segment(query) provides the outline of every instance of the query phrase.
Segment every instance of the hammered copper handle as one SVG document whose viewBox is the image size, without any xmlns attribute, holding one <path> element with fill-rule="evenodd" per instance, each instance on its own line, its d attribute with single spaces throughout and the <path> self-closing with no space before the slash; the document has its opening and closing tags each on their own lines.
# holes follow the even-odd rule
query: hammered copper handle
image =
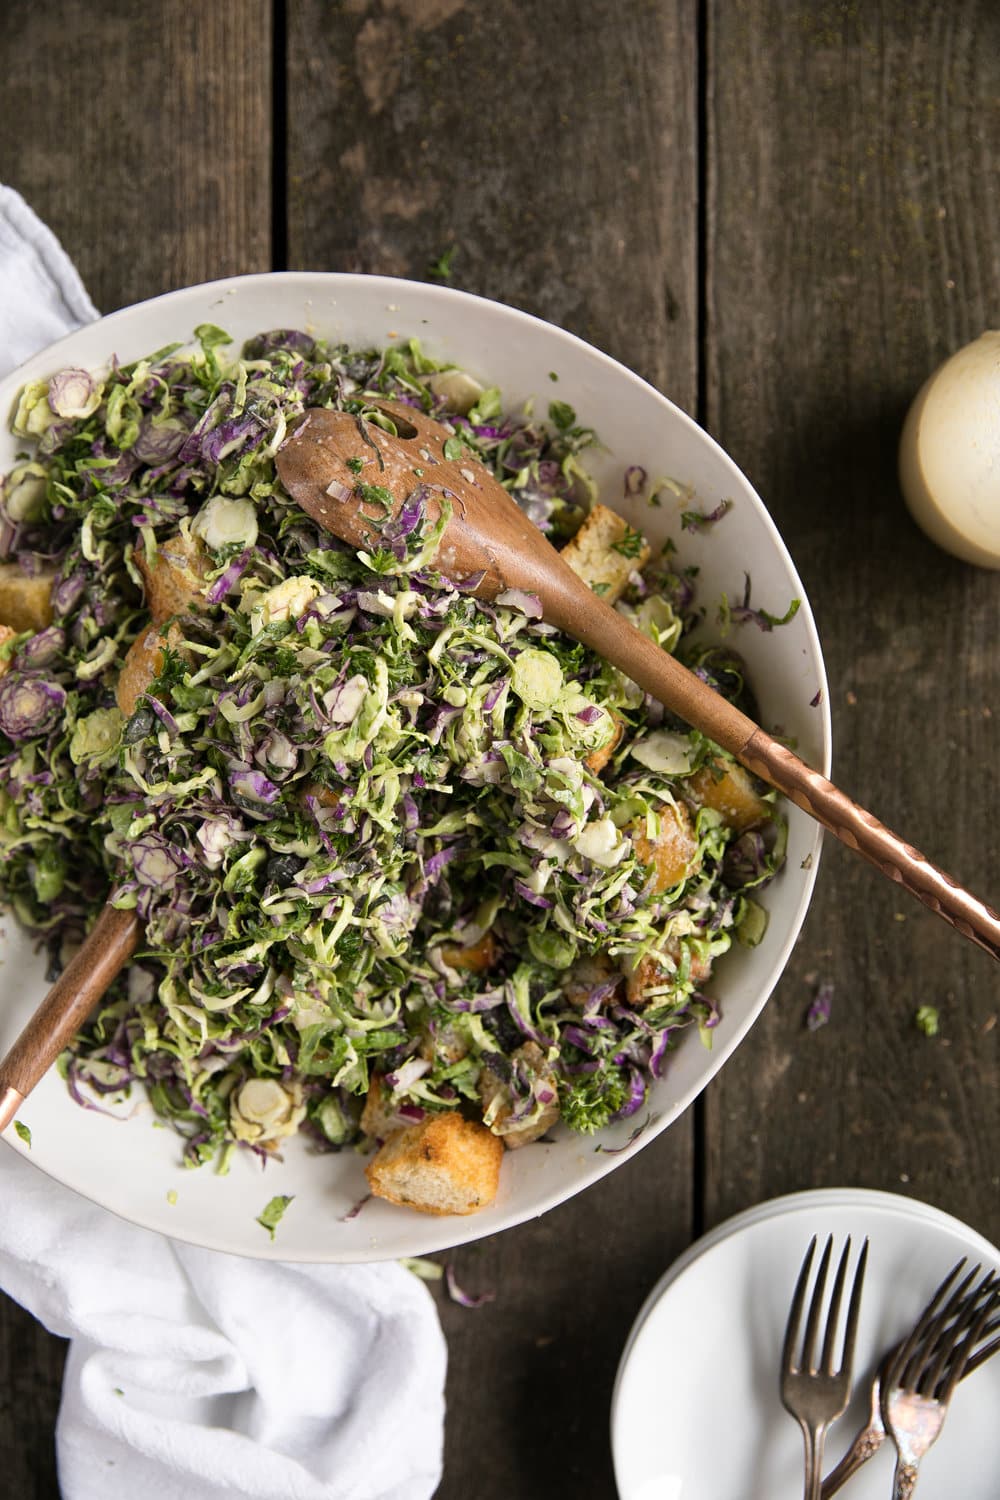
<svg viewBox="0 0 1000 1500">
<path fill-rule="evenodd" d="M 563 586 L 548 618 L 588 644 L 634 679 L 640 686 L 725 749 L 762 780 L 775 787 L 841 841 L 955 927 L 957 931 L 1000 961 L 1000 916 L 850 798 L 690 672 L 584 587 L 582 598 L 575 582 L 559 577 Z"/>
<path fill-rule="evenodd" d="M 782 745 L 758 729 L 737 756 L 747 768 L 778 789 L 854 851 L 862 855 L 891 880 L 899 884 L 996 959 L 1000 959 L 1000 915 L 971 894 L 927 858 Z"/>
<path fill-rule="evenodd" d="M 122 910 L 106 905 L 86 938 L 0 1064 L 0 1131 L 10 1124 L 24 1100 L 87 1019 L 91 1011 L 135 951 L 140 930 L 135 912 Z"/>
<path fill-rule="evenodd" d="M 447 430 L 417 409 L 382 400 L 378 407 L 397 424 L 395 436 L 342 411 L 309 409 L 277 454 L 278 474 L 286 490 L 314 520 L 352 546 L 368 546 L 386 519 L 386 495 L 393 516 L 419 487 L 428 520 L 437 520 L 449 506 L 437 557 L 442 573 L 480 598 L 495 598 L 506 589 L 522 590 L 538 597 L 544 619 L 593 649 L 679 716 L 795 801 L 835 835 L 1000 960 L 1000 918 L 781 745 L 599 597 L 583 582 L 497 481 L 468 453 L 458 460 L 445 459 Z M 358 486 L 357 475 L 367 463 L 381 493 L 372 501 L 368 485 Z"/>
</svg>

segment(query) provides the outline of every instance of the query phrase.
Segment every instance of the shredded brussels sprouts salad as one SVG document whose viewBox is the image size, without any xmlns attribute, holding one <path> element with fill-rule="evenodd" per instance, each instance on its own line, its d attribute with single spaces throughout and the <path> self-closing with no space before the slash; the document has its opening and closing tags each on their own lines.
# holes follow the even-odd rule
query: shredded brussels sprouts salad
<svg viewBox="0 0 1000 1500">
<path fill-rule="evenodd" d="M 718 1019 L 710 972 L 736 936 L 758 941 L 765 916 L 750 894 L 781 866 L 784 824 L 770 797 L 733 780 L 740 768 L 599 659 L 543 622 L 537 600 L 522 594 L 483 604 L 435 572 L 435 537 L 415 504 L 384 528 L 379 549 L 358 555 L 321 530 L 282 492 L 273 460 L 291 422 L 308 405 L 340 406 L 391 429 L 372 399 L 411 402 L 448 425 L 558 545 L 577 531 L 593 499 L 584 456 L 595 439 L 563 401 L 539 414 L 505 409 L 500 394 L 428 359 L 418 345 L 360 352 L 287 330 L 258 335 L 236 355 L 224 331 L 202 325 L 194 341 L 94 375 L 71 369 L 23 389 L 13 423 L 24 450 L 3 483 L 0 542 L 8 590 L 50 582 L 44 619 L 0 631 L 0 893 L 26 927 L 45 935 L 54 972 L 107 899 L 138 912 L 144 933 L 137 957 L 60 1063 L 75 1099 L 97 1109 L 142 1084 L 157 1115 L 180 1133 L 187 1162 L 225 1165 L 234 1148 L 270 1153 L 296 1131 L 338 1149 L 439 1111 L 462 1111 L 514 1145 L 535 1138 L 558 1119 L 585 1133 L 637 1112 L 686 1027 L 709 1036 Z M 693 645 L 694 585 L 669 547 L 628 581 L 617 607 L 723 693 L 752 709 L 738 656 L 728 649 Z M 127 651 L 149 624 L 148 579 L 163 555 L 176 570 L 178 544 L 199 592 L 166 612 L 151 679 L 124 712 L 119 688 Z M 623 475 L 624 492 L 657 499 L 646 474 Z"/>
</svg>

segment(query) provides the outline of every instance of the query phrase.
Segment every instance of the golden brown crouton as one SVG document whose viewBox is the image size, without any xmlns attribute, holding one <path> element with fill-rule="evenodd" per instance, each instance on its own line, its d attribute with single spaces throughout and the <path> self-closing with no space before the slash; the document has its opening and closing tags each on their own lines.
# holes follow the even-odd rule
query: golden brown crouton
<svg viewBox="0 0 1000 1500">
<path fill-rule="evenodd" d="M 466 1120 L 456 1112 L 429 1114 L 423 1122 L 398 1131 L 381 1147 L 365 1170 L 372 1193 L 396 1204 L 430 1214 L 471 1214 L 491 1204 L 496 1196 L 503 1153 L 503 1143 L 484 1125 Z"/>
<path fill-rule="evenodd" d="M 28 630 L 36 632 L 42 630 L 52 622 L 51 590 L 55 575 L 51 570 L 29 576 L 15 563 L 0 564 L 0 616 L 6 625 L 17 633 Z"/>
<path fill-rule="evenodd" d="M 512 1064 L 522 1060 L 552 1095 L 551 1101 L 543 1106 L 537 1118 L 524 1123 L 512 1122 L 513 1101 L 509 1090 L 502 1080 L 487 1067 L 483 1068 L 479 1080 L 479 1091 L 485 1119 L 489 1119 L 489 1129 L 502 1140 L 507 1149 L 517 1149 L 538 1139 L 560 1119 L 555 1075 L 540 1046 L 529 1039 L 511 1055 Z"/>
<path fill-rule="evenodd" d="M 607 742 L 590 753 L 584 760 L 584 765 L 595 774 L 599 774 L 609 762 L 622 741 L 625 731 L 625 721 L 618 715 L 612 712 L 610 716 L 613 721 L 612 733 Z"/>
<path fill-rule="evenodd" d="M 660 831 L 654 842 L 647 837 L 644 823 L 632 825 L 630 832 L 637 856 L 642 863 L 655 867 L 654 890 L 661 893 L 671 889 L 689 874 L 697 848 L 697 842 L 691 817 L 683 803 L 676 806 L 666 803 L 660 809 Z"/>
<path fill-rule="evenodd" d="M 487 930 L 477 942 L 463 947 L 456 944 L 444 944 L 441 948 L 441 956 L 444 963 L 451 968 L 476 973 L 486 972 L 495 965 L 500 955 L 501 950 L 491 931 Z"/>
<path fill-rule="evenodd" d="M 319 782 L 311 781 L 302 786 L 302 796 L 303 800 L 311 796 L 320 807 L 334 810 L 340 805 L 341 794 Z"/>
<path fill-rule="evenodd" d="M 204 547 L 199 540 L 183 532 L 159 543 L 152 559 L 148 559 L 143 549 L 136 549 L 135 562 L 144 580 L 148 608 L 154 622 L 161 622 L 175 615 L 186 613 L 204 599 L 205 585 L 204 575 L 210 563 Z"/>
<path fill-rule="evenodd" d="M 561 557 L 582 580 L 608 603 L 612 604 L 621 597 L 631 572 L 642 568 L 648 560 L 650 553 L 649 545 L 624 519 L 603 505 L 597 503 L 578 532 L 561 551 Z"/>
<path fill-rule="evenodd" d="M 164 647 L 168 646 L 176 650 L 184 637 L 177 624 L 172 624 L 165 630 L 153 623 L 140 633 L 127 652 L 116 686 L 116 697 L 119 709 L 127 719 L 134 711 L 138 700 L 161 670 L 164 658 Z"/>
<path fill-rule="evenodd" d="M 15 639 L 19 632 L 12 629 L 6 625 L 0 624 L 0 649 L 9 641 Z M 10 669 L 11 659 L 0 656 L 0 676 L 2 676 Z"/>
<path fill-rule="evenodd" d="M 371 1080 L 365 1104 L 360 1119 L 360 1128 L 363 1134 L 373 1140 L 383 1142 L 400 1129 L 411 1123 L 399 1115 L 392 1099 L 391 1090 L 385 1085 L 383 1075 L 375 1074 Z"/>
<path fill-rule="evenodd" d="M 653 992 L 673 979 L 677 969 L 668 969 L 656 955 L 649 954 L 643 957 L 634 968 L 626 972 L 626 994 L 629 1005 L 634 1009 L 641 1009 L 658 999 Z M 708 979 L 711 970 L 711 961 L 698 956 L 692 951 L 690 963 L 690 977 L 697 988 Z M 680 961 L 680 945 L 669 945 L 667 950 L 675 965 Z"/>
<path fill-rule="evenodd" d="M 686 790 L 696 803 L 717 810 L 727 825 L 741 833 L 771 816 L 771 808 L 758 793 L 750 773 L 737 762 L 709 762 L 686 781 Z"/>
<path fill-rule="evenodd" d="M 593 957 L 578 959 L 567 973 L 563 981 L 563 990 L 569 1003 L 578 1007 L 583 1007 L 594 990 L 601 985 L 616 981 L 620 982 L 621 977 L 615 969 L 610 959 L 606 955 L 600 954 Z"/>
</svg>

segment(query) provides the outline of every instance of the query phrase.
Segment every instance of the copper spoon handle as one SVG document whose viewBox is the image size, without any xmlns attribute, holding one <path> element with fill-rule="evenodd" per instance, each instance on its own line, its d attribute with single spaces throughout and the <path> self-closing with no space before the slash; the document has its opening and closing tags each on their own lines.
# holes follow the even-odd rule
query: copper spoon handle
<svg viewBox="0 0 1000 1500">
<path fill-rule="evenodd" d="M 598 598 L 566 568 L 558 573 L 560 588 L 545 616 L 626 672 L 637 684 L 735 756 L 743 765 L 794 802 L 850 848 L 865 857 L 882 873 L 905 889 L 996 959 L 1000 959 L 1000 916 L 781 744 Z"/>
<path fill-rule="evenodd" d="M 0 1063 L 0 1132 L 10 1124 L 24 1100 L 89 1016 L 90 1012 L 136 949 L 140 928 L 134 911 L 124 911 L 106 905 L 83 943 Z"/>
</svg>

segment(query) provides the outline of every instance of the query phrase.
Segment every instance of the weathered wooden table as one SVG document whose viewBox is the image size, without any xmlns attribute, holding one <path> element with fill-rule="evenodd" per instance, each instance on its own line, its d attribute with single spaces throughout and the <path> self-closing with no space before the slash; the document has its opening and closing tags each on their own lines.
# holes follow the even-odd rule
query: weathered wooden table
<svg viewBox="0 0 1000 1500">
<path fill-rule="evenodd" d="M 289 267 L 381 272 L 419 278 L 453 245 L 453 284 L 517 305 L 574 330 L 651 380 L 719 438 L 763 493 L 806 583 L 824 643 L 833 696 L 835 772 L 840 784 L 995 904 L 1000 787 L 1000 578 L 942 555 L 909 522 L 897 488 L 894 457 L 902 416 L 916 388 L 945 355 L 1000 319 L 1000 12 L 991 0 L 563 0 L 233 0 L 228 4 L 4 0 L 0 172 L 56 230 L 103 310 L 223 274 Z M 451 1360 L 443 1499 L 612 1494 L 607 1418 L 615 1366 L 631 1320 L 659 1272 L 704 1229 L 757 1201 L 811 1185 L 859 1185 L 910 1194 L 948 1210 L 1000 1241 L 1000 973 L 992 962 L 839 847 L 827 846 L 810 917 L 784 979 L 749 1039 L 693 1109 L 630 1164 L 559 1211 L 453 1257 L 462 1283 L 496 1291 L 494 1303 L 473 1311 L 442 1303 Z M 52 1442 L 63 1348 L 10 1302 L 0 1308 L 0 1492 L 24 1500 L 57 1496 Z M 808 1032 L 804 1015 L 821 981 L 835 986 L 830 1024 Z M 913 1023 L 921 1004 L 938 1008 L 941 1034 L 930 1040 Z"/>
</svg>

